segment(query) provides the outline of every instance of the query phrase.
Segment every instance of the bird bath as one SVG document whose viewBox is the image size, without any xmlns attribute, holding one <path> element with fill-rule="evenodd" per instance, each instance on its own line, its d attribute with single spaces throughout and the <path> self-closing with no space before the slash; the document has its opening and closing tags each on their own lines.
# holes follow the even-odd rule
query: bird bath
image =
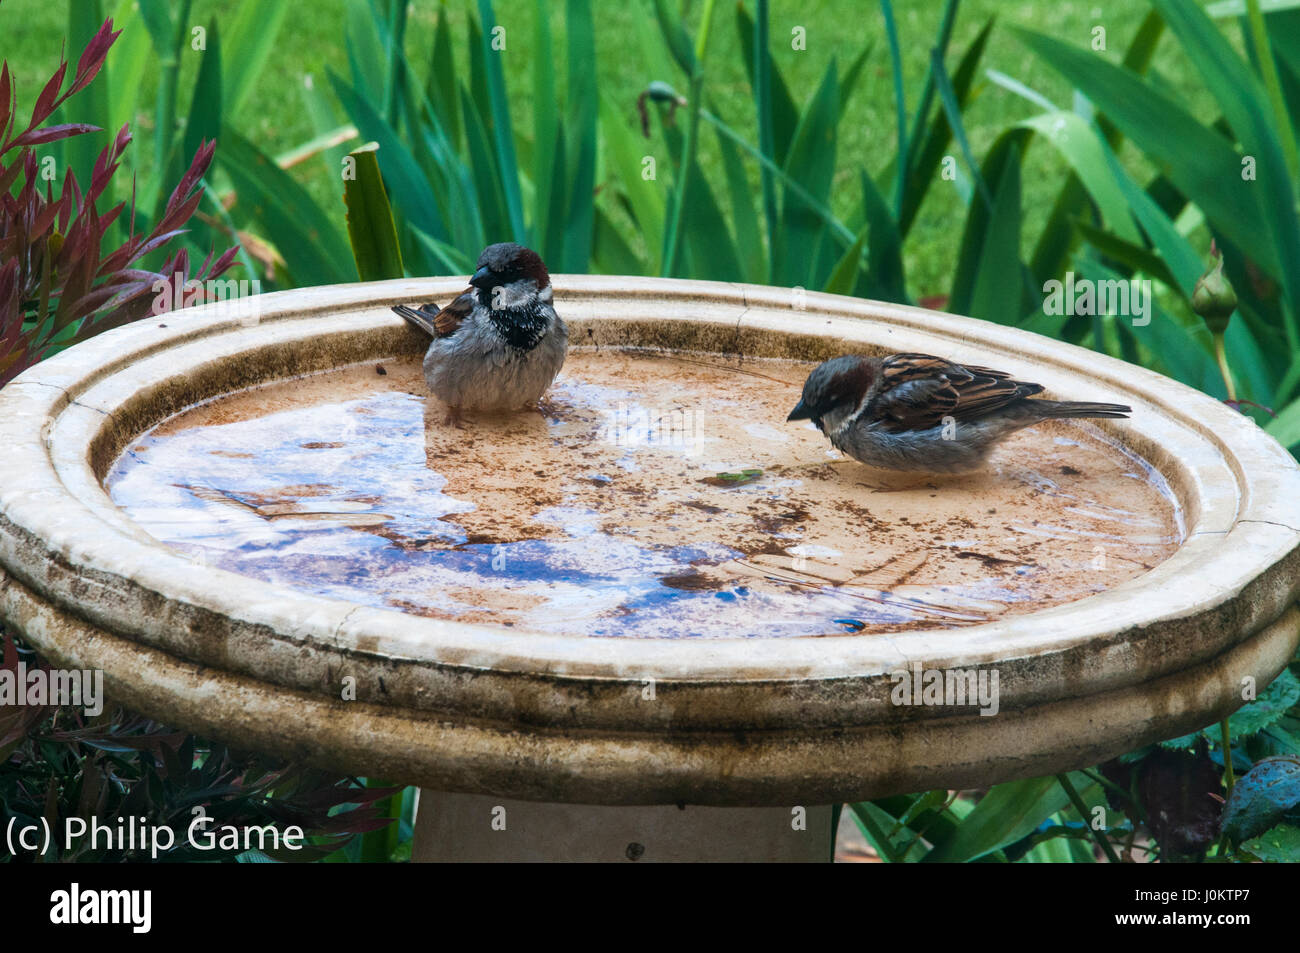
<svg viewBox="0 0 1300 953">
<path fill-rule="evenodd" d="M 1246 419 L 1208 397 L 1142 369 L 1014 329 L 912 308 L 779 289 L 670 280 L 556 276 L 556 298 L 574 349 L 542 412 L 448 427 L 419 379 L 420 338 L 387 309 L 395 301 L 444 300 L 464 283 L 440 278 L 321 288 L 259 297 L 256 316 L 213 305 L 115 330 L 34 367 L 0 394 L 0 613 L 57 665 L 103 670 L 109 695 L 170 725 L 349 772 L 422 785 L 417 857 L 818 857 L 824 855 L 831 803 L 915 790 L 980 786 L 1073 768 L 1203 726 L 1240 706 L 1243 677 L 1266 685 L 1294 654 L 1300 629 L 1300 473 L 1291 457 Z M 810 424 L 783 422 L 814 362 L 848 352 L 920 351 L 1007 370 L 1061 398 L 1130 403 L 1131 421 L 1053 421 L 1016 434 L 975 477 L 890 476 L 841 457 Z M 937 672 L 972 695 L 913 705 L 898 693 Z"/>
</svg>

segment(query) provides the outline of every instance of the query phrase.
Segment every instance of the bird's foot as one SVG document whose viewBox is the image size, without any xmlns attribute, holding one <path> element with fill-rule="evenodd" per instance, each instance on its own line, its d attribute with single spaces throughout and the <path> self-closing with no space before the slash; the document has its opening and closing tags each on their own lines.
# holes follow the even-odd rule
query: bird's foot
<svg viewBox="0 0 1300 953">
<path fill-rule="evenodd" d="M 914 478 L 909 480 L 905 478 L 895 481 L 888 481 L 878 484 L 859 481 L 859 485 L 867 487 L 874 493 L 885 493 L 904 492 L 925 489 L 936 489 L 935 484 L 926 478 Z"/>
<path fill-rule="evenodd" d="M 457 429 L 464 429 L 460 408 L 456 406 L 452 406 L 448 408 L 448 413 L 444 421 L 444 425 L 453 427 Z"/>
<path fill-rule="evenodd" d="M 535 412 L 540 415 L 543 419 L 548 419 L 557 415 L 558 408 L 545 397 L 542 397 L 537 400 L 529 403 L 525 405 L 525 410 Z"/>
</svg>

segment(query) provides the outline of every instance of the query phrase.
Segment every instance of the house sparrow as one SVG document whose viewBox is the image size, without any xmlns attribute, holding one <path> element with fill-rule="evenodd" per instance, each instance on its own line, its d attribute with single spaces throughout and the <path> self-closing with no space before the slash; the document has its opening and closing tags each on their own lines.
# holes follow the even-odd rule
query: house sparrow
<svg viewBox="0 0 1300 953">
<path fill-rule="evenodd" d="M 1030 398 L 1044 389 L 1041 385 L 1013 380 L 1007 373 L 976 366 L 964 366 L 925 354 L 905 353 L 884 357 L 842 356 L 826 361 L 813 370 L 804 385 L 802 397 L 786 420 L 811 419 L 839 450 L 868 465 L 886 469 L 937 472 L 962 472 L 979 468 L 997 443 L 1018 429 L 1052 418 L 1125 418 L 1132 408 L 1110 403 L 1057 401 Z"/>
<path fill-rule="evenodd" d="M 513 243 L 497 243 L 484 248 L 468 288 L 443 309 L 431 304 L 422 307 L 394 306 L 392 310 L 434 338 L 423 360 L 423 371 L 431 392 L 449 408 L 448 423 L 459 426 L 461 411 L 495 412 L 538 408 L 539 399 L 560 371 L 566 356 L 568 334 L 566 326 L 552 306 L 553 293 L 546 265 L 534 251 Z"/>
</svg>

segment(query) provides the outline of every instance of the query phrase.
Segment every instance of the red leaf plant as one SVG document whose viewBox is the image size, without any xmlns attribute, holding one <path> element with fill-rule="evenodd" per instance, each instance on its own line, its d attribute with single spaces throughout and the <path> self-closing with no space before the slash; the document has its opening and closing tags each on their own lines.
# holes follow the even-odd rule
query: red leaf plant
<svg viewBox="0 0 1300 953">
<path fill-rule="evenodd" d="M 103 248 L 107 231 L 127 207 L 123 201 L 102 214 L 96 205 L 109 186 L 132 135 L 127 123 L 99 155 L 85 191 L 69 168 L 57 198 L 49 182 L 42 193 L 36 146 L 94 131 L 99 127 L 76 123 L 44 125 L 56 110 L 95 79 L 120 31 L 114 32 L 112 19 L 106 21 L 80 56 L 70 87 L 62 92 L 68 66 L 64 59 L 37 98 L 29 124 L 16 134 L 16 97 L 7 61 L 0 68 L 0 386 L 56 349 L 143 317 L 168 310 L 176 302 L 192 303 L 197 295 L 184 287 L 191 277 L 188 251 L 182 247 L 167 256 L 156 272 L 140 265 L 143 257 L 171 246 L 194 213 L 204 193 L 200 183 L 213 158 L 215 142 L 203 141 L 151 231 L 137 233 L 134 192 L 127 220 L 129 237 L 117 250 Z M 200 281 L 217 277 L 230 267 L 239 249 L 236 245 L 214 260 L 211 252 L 193 277 Z"/>
</svg>

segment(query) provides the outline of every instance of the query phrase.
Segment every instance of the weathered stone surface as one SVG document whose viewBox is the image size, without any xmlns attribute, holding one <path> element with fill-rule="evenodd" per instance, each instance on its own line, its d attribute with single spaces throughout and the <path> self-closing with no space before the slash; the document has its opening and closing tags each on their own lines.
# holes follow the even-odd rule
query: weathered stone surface
<svg viewBox="0 0 1300 953">
<path fill-rule="evenodd" d="M 971 787 L 1093 763 L 1140 744 L 1194 730 L 1241 706 L 1241 679 L 1271 680 L 1293 655 L 1300 633 L 1300 472 L 1289 455 L 1247 419 L 1211 398 L 1150 372 L 1016 329 L 910 308 L 808 292 L 797 312 L 790 291 L 752 286 L 626 278 L 556 276 L 557 299 L 576 344 L 631 345 L 810 360 L 851 352 L 920 351 L 1006 369 L 1045 385 L 1052 396 L 1130 403 L 1134 418 L 1106 432 L 1151 462 L 1168 482 L 1186 514 L 1186 536 L 1175 553 L 1147 572 L 1088 599 L 961 629 L 907 631 L 886 636 L 742 640 L 592 639 L 520 632 L 332 601 L 197 564 L 151 539 L 111 504 L 101 480 L 128 440 L 189 405 L 245 387 L 351 363 L 414 353 L 422 343 L 387 308 L 397 301 L 446 299 L 461 279 L 408 280 L 265 295 L 257 324 L 208 307 L 112 331 L 32 368 L 0 395 L 0 613 L 57 664 L 103 669 L 109 694 L 172 725 L 347 770 L 452 791 L 577 803 L 760 805 L 816 804 L 936 787 Z M 997 669 L 1001 700 L 995 718 L 941 706 L 895 706 L 890 674 L 913 663 L 929 668 Z M 344 676 L 356 678 L 357 701 L 340 700 Z M 655 680 L 655 702 L 641 696 L 647 678 Z"/>
</svg>

